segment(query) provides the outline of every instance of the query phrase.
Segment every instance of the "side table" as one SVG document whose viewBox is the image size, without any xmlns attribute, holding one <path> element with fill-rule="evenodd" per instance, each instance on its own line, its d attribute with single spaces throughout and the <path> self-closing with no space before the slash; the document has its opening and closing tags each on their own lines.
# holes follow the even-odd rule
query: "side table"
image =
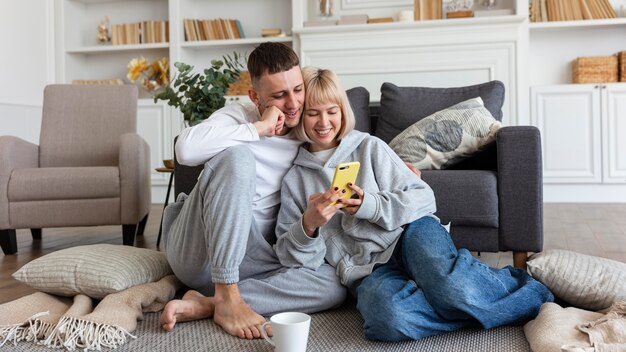
<svg viewBox="0 0 626 352">
<path fill-rule="evenodd" d="M 174 168 L 160 167 L 155 169 L 157 172 L 164 173 L 170 173 L 170 175 L 167 189 L 166 194 L 166 196 L 161 218 L 158 236 L 156 246 L 159 247 L 162 233 L 162 227 L 163 217 L 164 211 L 167 205 L 168 205 L 171 188 L 174 175 Z"/>
</svg>

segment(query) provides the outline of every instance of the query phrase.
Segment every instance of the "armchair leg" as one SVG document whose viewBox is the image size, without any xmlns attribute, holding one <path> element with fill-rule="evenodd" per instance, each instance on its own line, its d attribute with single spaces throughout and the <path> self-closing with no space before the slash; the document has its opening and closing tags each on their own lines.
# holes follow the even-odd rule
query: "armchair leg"
<svg viewBox="0 0 626 352">
<path fill-rule="evenodd" d="M 125 245 L 134 246 L 135 240 L 135 236 L 137 228 L 137 225 L 131 224 L 129 225 L 122 225 L 123 235 L 123 244 Z"/>
<path fill-rule="evenodd" d="M 149 214 L 146 214 L 143 219 L 142 219 L 138 225 L 136 236 L 143 236 L 148 217 Z"/>
<path fill-rule="evenodd" d="M 526 252 L 513 252 L 513 259 L 514 267 L 519 268 L 526 270 L 527 268 L 526 262 L 528 257 L 528 253 Z"/>
<path fill-rule="evenodd" d="M 5 230 L 0 230 L 0 245 L 5 255 L 15 254 L 17 252 L 17 248 L 16 233 L 15 229 L 7 229 Z"/>
<path fill-rule="evenodd" d="M 41 240 L 42 238 L 42 229 L 40 228 L 30 228 L 33 240 Z"/>
</svg>

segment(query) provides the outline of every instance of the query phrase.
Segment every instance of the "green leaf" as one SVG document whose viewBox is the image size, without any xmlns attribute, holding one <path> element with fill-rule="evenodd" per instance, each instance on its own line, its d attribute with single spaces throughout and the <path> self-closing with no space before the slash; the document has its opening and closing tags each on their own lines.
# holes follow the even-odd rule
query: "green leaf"
<svg viewBox="0 0 626 352">
<path fill-rule="evenodd" d="M 221 60 L 211 60 L 211 66 L 202 70 L 201 73 L 195 73 L 194 66 L 179 62 L 173 63 L 178 72 L 165 89 L 153 97 L 156 104 L 158 100 L 166 101 L 168 105 L 178 108 L 186 121 L 193 125 L 209 117 L 214 112 L 225 105 L 225 95 L 230 84 L 237 81 L 244 66 L 241 61 L 244 57 L 235 51 L 231 54 L 224 55 Z"/>
</svg>

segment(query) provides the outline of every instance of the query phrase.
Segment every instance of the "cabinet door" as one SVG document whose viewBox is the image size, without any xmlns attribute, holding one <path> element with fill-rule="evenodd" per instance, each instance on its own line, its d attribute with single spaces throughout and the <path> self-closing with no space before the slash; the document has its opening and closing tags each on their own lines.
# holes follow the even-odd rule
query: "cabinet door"
<svg viewBox="0 0 626 352">
<path fill-rule="evenodd" d="M 602 100 L 603 150 L 603 181 L 606 183 L 618 183 L 622 184 L 626 183 L 626 85 L 622 84 L 604 84 L 601 89 Z"/>
<path fill-rule="evenodd" d="M 554 85 L 535 87 L 531 88 L 532 121 L 541 130 L 543 161 L 543 173 L 544 183 L 602 183 L 601 164 L 601 129 L 600 106 L 600 89 L 595 85 Z"/>
<path fill-rule="evenodd" d="M 159 202 L 165 198 L 165 191 L 169 178 L 169 174 L 160 173 L 155 171 L 155 168 L 162 167 L 164 159 L 171 159 L 173 151 L 173 137 L 177 133 L 174 119 L 171 115 L 170 107 L 163 103 L 159 103 L 155 104 L 152 100 L 146 99 L 140 99 L 138 102 L 137 127 L 138 134 L 147 142 L 150 147 L 150 161 L 152 192 L 152 201 Z"/>
</svg>

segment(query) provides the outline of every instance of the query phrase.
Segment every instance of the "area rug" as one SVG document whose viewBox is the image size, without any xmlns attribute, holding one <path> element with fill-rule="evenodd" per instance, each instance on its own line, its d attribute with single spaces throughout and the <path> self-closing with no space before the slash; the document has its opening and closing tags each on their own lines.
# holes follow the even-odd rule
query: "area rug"
<svg viewBox="0 0 626 352">
<path fill-rule="evenodd" d="M 338 309 L 312 315 L 311 327 L 307 351 L 314 352 L 352 351 L 357 352 L 413 351 L 446 352 L 484 352 L 502 351 L 513 352 L 531 352 L 530 348 L 521 326 L 508 326 L 488 330 L 480 329 L 467 329 L 416 341 L 409 341 L 397 343 L 373 342 L 366 339 L 362 331 L 362 321 L 353 302 L 348 302 Z M 122 351 L 223 352 L 229 351 L 238 352 L 272 352 L 272 347 L 263 340 L 243 340 L 227 335 L 209 319 L 178 324 L 172 332 L 164 332 L 159 325 L 159 313 L 147 313 L 134 332 L 136 337 L 114 351 Z M 52 350 L 30 343 L 21 343 L 16 346 L 6 345 L 1 350 L 20 352 L 32 351 L 41 352 Z"/>
</svg>

